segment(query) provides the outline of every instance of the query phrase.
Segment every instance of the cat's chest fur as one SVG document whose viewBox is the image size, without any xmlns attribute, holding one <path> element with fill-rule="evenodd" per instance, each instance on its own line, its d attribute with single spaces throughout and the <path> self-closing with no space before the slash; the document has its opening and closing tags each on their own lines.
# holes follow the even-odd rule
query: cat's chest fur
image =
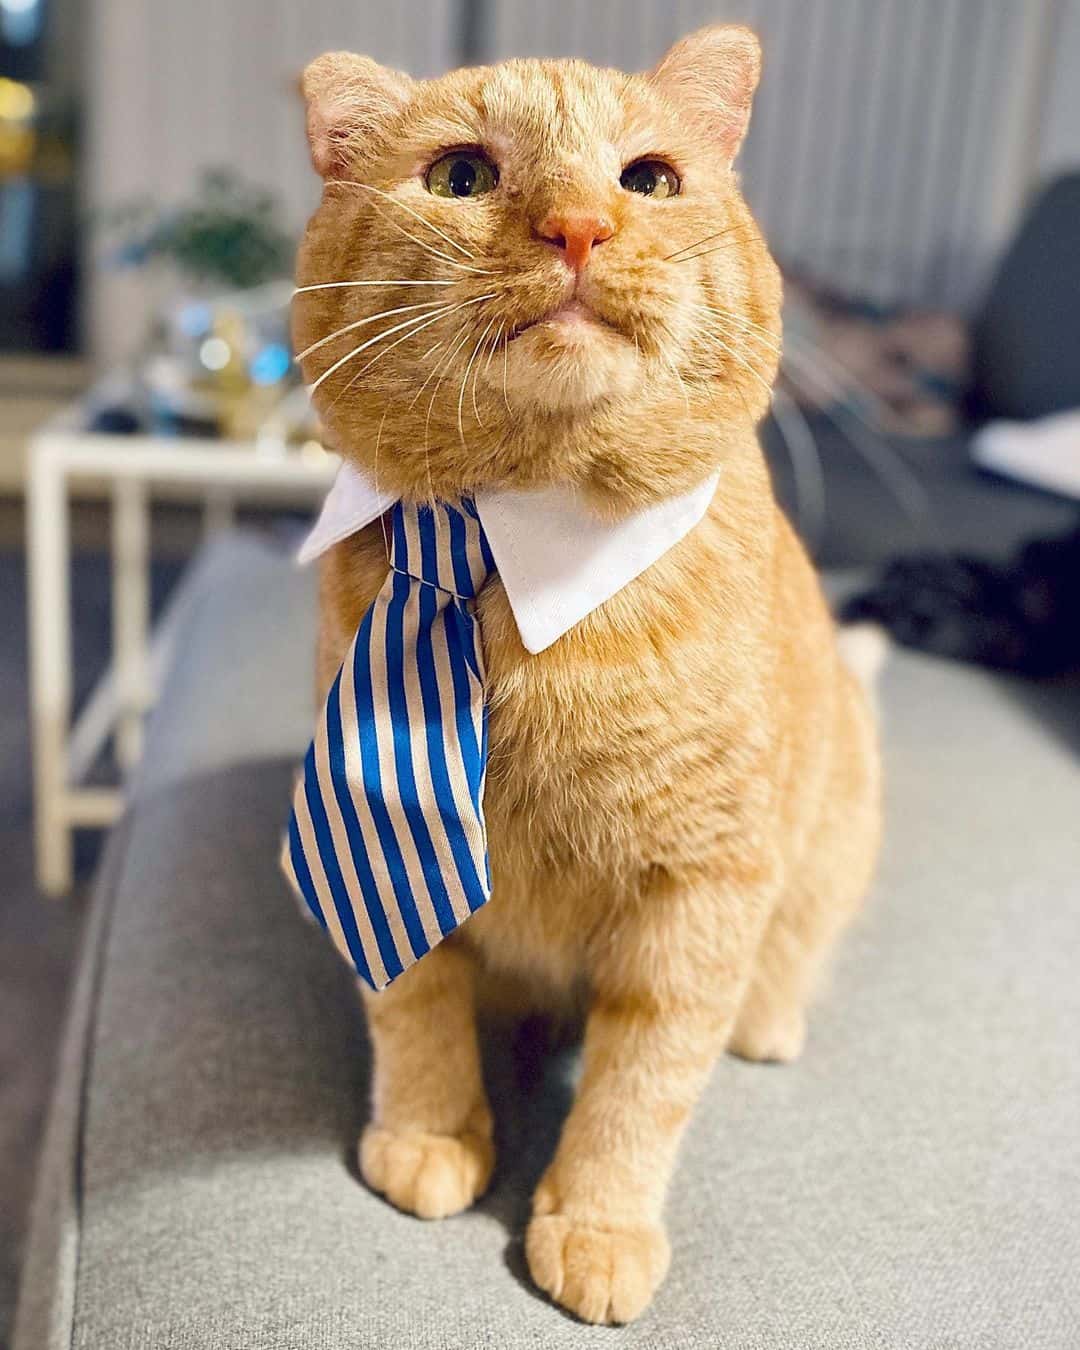
<svg viewBox="0 0 1080 1350">
<path fill-rule="evenodd" d="M 708 549 L 692 541 L 654 575 L 641 577 L 559 645 L 534 655 L 522 651 L 505 595 L 497 585 L 484 595 L 478 609 L 484 637 L 489 715 L 489 759 L 485 801 L 494 900 L 471 921 L 462 938 L 481 948 L 489 965 L 565 987 L 584 974 L 613 933 L 655 889 L 657 874 L 681 872 L 715 856 L 717 840 L 736 832 L 746 801 L 742 788 L 757 750 L 750 728 L 764 724 L 757 689 L 739 668 L 745 653 L 724 654 L 724 608 L 718 592 L 710 623 L 704 595 L 670 587 L 672 572 L 695 573 L 694 556 Z"/>
<path fill-rule="evenodd" d="M 484 655 L 490 748 L 484 802 L 493 885 L 492 899 L 455 938 L 479 949 L 492 969 L 565 990 L 586 974 L 592 959 L 662 874 L 714 861 L 717 840 L 736 833 L 748 799 L 744 787 L 759 749 L 754 732 L 765 724 L 761 681 L 754 678 L 755 647 L 737 631 L 749 625 L 745 595 L 715 553 L 707 523 L 550 649 L 533 655 L 523 649 L 505 591 L 493 576 L 476 603 Z M 368 605 L 386 577 L 382 540 L 369 529 L 332 552 L 324 569 L 319 683 L 326 688 Z"/>
</svg>

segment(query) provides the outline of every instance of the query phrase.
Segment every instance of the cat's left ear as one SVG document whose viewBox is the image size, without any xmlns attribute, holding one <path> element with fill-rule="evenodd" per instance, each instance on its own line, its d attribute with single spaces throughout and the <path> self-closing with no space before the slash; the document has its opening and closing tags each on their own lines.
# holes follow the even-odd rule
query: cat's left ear
<svg viewBox="0 0 1080 1350">
<path fill-rule="evenodd" d="M 307 127 L 313 163 L 318 173 L 325 178 L 340 177 L 372 141 L 378 139 L 386 126 L 409 100 L 414 82 L 404 73 L 381 66 L 370 58 L 346 52 L 334 52 L 317 58 L 303 72 L 301 86 L 307 109 Z"/>
<path fill-rule="evenodd" d="M 761 49 L 757 36 L 748 28 L 737 25 L 722 25 L 704 28 L 686 37 L 674 45 L 649 75 L 649 80 L 686 113 L 717 146 L 728 165 L 735 159 L 748 127 L 752 100 L 761 74 Z"/>
</svg>

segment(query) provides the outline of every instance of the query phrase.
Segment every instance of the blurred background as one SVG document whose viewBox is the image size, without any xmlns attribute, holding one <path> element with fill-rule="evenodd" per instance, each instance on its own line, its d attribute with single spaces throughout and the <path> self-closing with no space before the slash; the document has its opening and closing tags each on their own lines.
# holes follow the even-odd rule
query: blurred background
<svg viewBox="0 0 1080 1350">
<path fill-rule="evenodd" d="M 30 1170 L 81 911 L 78 896 L 139 753 L 139 722 L 171 657 L 167 640 L 155 644 L 149 620 L 175 610 L 190 560 L 240 516 L 278 538 L 312 509 L 333 472 L 292 371 L 286 329 L 292 249 L 319 188 L 309 164 L 296 78 L 307 60 L 327 49 L 352 48 L 421 76 L 514 55 L 577 56 L 631 70 L 649 67 L 675 38 L 707 21 L 744 21 L 761 33 L 766 67 L 741 165 L 745 190 L 788 278 L 783 372 L 765 438 L 779 493 L 847 613 L 883 621 L 900 641 L 1060 688 L 1058 720 L 1076 738 L 1080 454 L 1080 0 L 360 0 L 95 0 L 0 0 L 0 853 L 0 1344 L 8 1315 Z M 40 892 L 71 892 L 77 898 L 50 908 Z"/>
<path fill-rule="evenodd" d="M 801 0 L 598 1 L 408 0 L 390 7 L 322 0 L 299 9 L 282 1 L 129 5 L 118 0 L 0 0 L 0 488 L 18 493 L 25 469 L 26 432 L 55 404 L 108 371 L 135 374 L 143 406 L 124 409 L 152 430 L 222 430 L 219 414 L 200 394 L 230 395 L 225 429 L 250 434 L 289 382 L 281 290 L 295 239 L 316 197 L 296 94 L 296 74 L 314 53 L 349 46 L 420 75 L 512 55 L 575 55 L 629 69 L 648 67 L 679 34 L 717 18 L 749 22 L 762 36 L 766 70 L 741 163 L 746 192 L 789 278 L 785 375 L 778 408 L 777 486 L 823 561 L 846 561 L 851 526 L 845 482 L 824 483 L 845 445 L 897 509 L 873 524 L 879 557 L 910 543 L 934 542 L 931 522 L 911 528 L 926 499 L 882 438 L 948 438 L 977 416 L 1032 416 L 1071 407 L 1080 397 L 1070 329 L 1068 231 L 1076 222 L 1067 176 L 1080 160 L 1080 9 L 1075 0 Z M 998 296 L 990 284 L 1041 190 L 1065 177 L 1049 234 L 1038 228 L 1011 286 Z M 251 303 L 208 312 L 205 304 L 264 284 Z"/>
</svg>

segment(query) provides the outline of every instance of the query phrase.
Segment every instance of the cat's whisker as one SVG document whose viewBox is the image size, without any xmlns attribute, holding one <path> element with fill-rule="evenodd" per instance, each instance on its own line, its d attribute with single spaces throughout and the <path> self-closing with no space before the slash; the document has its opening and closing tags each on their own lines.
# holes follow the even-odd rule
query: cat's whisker
<svg viewBox="0 0 1080 1350">
<path fill-rule="evenodd" d="M 294 359 L 299 362 L 320 348 L 348 333 L 384 318 L 399 314 L 421 310 L 429 311 L 435 307 L 445 306 L 443 301 L 431 301 L 407 306 L 403 306 L 379 312 L 343 326 L 334 332 L 316 341 L 297 354 Z"/>
<path fill-rule="evenodd" d="M 465 272 L 483 275 L 497 275 L 494 271 L 462 262 L 418 237 L 393 220 L 386 218 L 386 223 L 399 233 L 430 254 L 451 266 Z"/>
<path fill-rule="evenodd" d="M 818 398 L 823 391 L 830 402 L 820 403 L 821 411 L 843 435 L 912 521 L 923 525 L 928 517 L 929 500 L 921 483 L 883 438 L 878 430 L 845 402 L 842 388 L 813 367 L 813 359 L 794 351 L 789 347 L 787 358 L 789 362 L 788 377 L 812 394 L 814 384 Z"/>
<path fill-rule="evenodd" d="M 470 260 L 475 260 L 475 256 L 421 213 L 400 200 L 392 194 L 368 184 L 351 182 L 346 180 L 329 180 L 329 184 L 355 188 L 375 193 L 408 213 L 427 227 Z"/>
<path fill-rule="evenodd" d="M 468 339 L 468 326 L 467 321 L 463 321 L 448 342 L 447 349 L 435 363 L 425 382 L 425 386 L 421 386 L 418 395 L 433 377 L 438 376 L 438 384 L 442 381 L 454 357 L 461 349 Z"/>
<path fill-rule="evenodd" d="M 779 356 L 783 356 L 784 348 L 784 343 L 783 339 L 767 329 L 747 321 L 736 319 L 729 315 L 718 316 L 725 320 L 729 326 L 744 334 L 748 339 L 757 342 Z"/>
<path fill-rule="evenodd" d="M 502 394 L 504 405 L 508 414 L 513 417 L 513 412 L 508 395 L 508 355 L 510 339 L 508 334 L 503 344 Z"/>
<path fill-rule="evenodd" d="M 791 464 L 795 482 L 796 506 L 800 527 L 812 548 L 819 543 L 825 524 L 827 507 L 824 471 L 810 425 L 796 402 L 776 387 L 770 387 L 753 367 L 736 351 L 718 338 L 719 343 L 727 353 L 762 385 L 769 397 L 769 407 Z M 752 414 L 743 392 L 740 388 L 739 393 L 750 418 Z"/>
<path fill-rule="evenodd" d="M 339 400 L 362 379 L 363 375 L 391 351 L 399 345 L 447 315 L 441 312 L 423 322 L 417 322 L 415 326 L 391 343 L 355 373 L 328 406 L 327 412 L 336 405 Z"/>
<path fill-rule="evenodd" d="M 716 336 L 716 341 L 726 353 L 749 373 L 764 390 L 768 398 L 770 407 L 773 397 L 773 389 L 754 366 L 732 347 L 722 339 Z"/>
<path fill-rule="evenodd" d="M 815 364 L 815 357 L 825 366 L 826 360 L 819 351 L 812 355 L 799 351 L 797 343 L 789 340 L 782 353 L 778 345 L 775 353 L 783 356 L 783 371 L 791 383 L 813 394 L 815 384 L 818 397 L 823 392 L 831 402 L 821 404 L 822 413 L 834 424 L 879 480 L 890 492 L 910 519 L 921 522 L 927 515 L 928 501 L 923 487 L 898 456 L 892 453 L 876 428 L 844 400 L 841 385 Z M 787 429 L 779 425 L 783 414 L 776 417 L 795 469 L 794 448 L 806 440 L 801 431 L 793 438 L 789 435 L 793 418 L 788 408 Z M 812 506 L 816 496 L 823 495 L 812 482 L 808 484 L 804 453 L 803 484 Z M 757 329 L 761 327 L 748 320 L 736 320 L 742 328 Z M 750 365 L 721 342 L 729 353 L 750 371 Z M 762 339 L 773 336 L 763 329 L 758 336 Z M 735 318 L 717 314 L 713 317 Z M 798 415 L 806 422 L 800 408 Z"/>
<path fill-rule="evenodd" d="M 440 348 L 445 345 L 445 339 L 434 344 L 418 358 L 418 364 L 422 364 Z"/>
<path fill-rule="evenodd" d="M 760 342 L 772 356 L 782 361 L 784 352 L 767 330 L 762 329 L 760 334 L 746 331 L 745 324 L 750 321 L 744 321 L 728 313 L 700 305 L 695 307 L 704 314 L 706 323 L 710 326 L 713 338 L 730 354 L 735 355 L 731 348 L 722 340 L 725 336 L 734 340 L 748 340 Z"/>
<path fill-rule="evenodd" d="M 845 400 L 840 382 L 831 378 L 827 369 L 827 357 L 819 351 L 801 352 L 797 341 L 790 337 L 782 349 L 772 333 L 752 321 L 712 310 L 712 318 L 726 322 L 728 335 L 735 336 L 736 328 L 751 339 L 759 341 L 782 359 L 782 372 L 791 384 L 818 398 L 824 393 L 828 402 L 821 402 L 821 411 L 834 425 L 912 520 L 921 521 L 927 517 L 928 501 L 923 487 L 881 436 L 879 430 Z M 780 429 L 794 466 L 795 462 L 792 446 L 806 441 L 800 430 L 793 439 L 789 434 L 792 418 L 788 409 L 788 430 Z M 811 484 L 805 491 L 812 503 L 818 490 Z M 808 477 L 804 469 L 804 487 Z"/>
<path fill-rule="evenodd" d="M 466 344 L 469 336 L 467 325 L 463 324 L 444 362 L 439 363 L 447 373 L 453 360 Z M 446 378 L 445 372 L 439 377 L 433 388 L 425 419 L 424 444 L 426 454 L 429 443 L 429 434 L 434 405 L 439 389 Z"/>
<path fill-rule="evenodd" d="M 473 377 L 472 392 L 472 405 L 475 419 L 480 427 L 485 427 L 477 406 L 477 386 L 480 374 L 480 362 L 477 362 Z M 481 343 L 486 344 L 487 336 L 497 321 L 493 317 L 481 337 Z M 496 343 L 493 342 L 491 350 L 488 354 L 485 368 L 485 376 L 490 364 Z"/>
<path fill-rule="evenodd" d="M 384 427 L 389 411 L 388 403 L 381 416 L 373 453 L 373 478 L 376 495 L 379 495 L 379 451 Z M 390 548 L 386 522 L 385 513 L 379 517 L 380 527 L 384 545 L 384 550 L 389 563 L 390 557 Z"/>
<path fill-rule="evenodd" d="M 743 316 L 734 314 L 730 311 L 713 311 L 721 313 L 726 317 L 737 321 L 741 326 L 761 333 L 771 338 L 775 341 L 779 341 L 782 334 L 778 334 L 774 330 Z"/>
<path fill-rule="evenodd" d="M 724 342 L 725 337 L 735 342 L 761 343 L 761 347 L 751 351 L 755 361 L 775 365 L 778 371 L 782 367 L 784 352 L 780 347 L 771 345 L 760 335 L 746 331 L 717 315 L 713 315 L 710 321 L 712 338 L 730 351 Z"/>
<path fill-rule="evenodd" d="M 690 307 L 703 315 L 706 321 L 714 330 L 712 336 L 725 353 L 746 369 L 767 393 L 771 402 L 773 390 L 756 368 L 724 340 L 724 335 L 733 339 L 740 335 L 735 331 L 734 324 L 744 322 L 730 314 L 699 303 Z M 661 354 L 658 359 L 668 368 L 681 387 L 686 409 L 690 411 L 689 394 L 685 380 L 675 364 L 669 356 Z M 661 325 L 671 338 L 675 337 L 669 325 L 661 320 Z M 636 350 L 641 354 L 636 331 L 633 335 Z"/>
<path fill-rule="evenodd" d="M 820 545 L 827 518 L 827 495 L 825 475 L 811 426 L 797 401 L 777 386 L 773 391 L 772 414 L 792 467 L 794 479 L 797 512 L 800 529 L 813 554 Z"/>
<path fill-rule="evenodd" d="M 495 271 L 462 262 L 420 238 L 389 217 L 377 206 L 373 205 L 373 209 L 384 219 L 389 226 L 427 252 L 443 261 L 449 265 L 465 272 L 489 276 L 498 275 Z"/>
<path fill-rule="evenodd" d="M 736 240 L 691 254 L 687 257 L 679 257 L 675 259 L 673 265 L 678 265 L 698 259 L 720 251 L 725 251 L 737 245 L 740 241 Z"/>
<path fill-rule="evenodd" d="M 312 392 L 341 367 L 364 351 L 396 333 L 409 328 L 408 336 L 412 336 L 414 331 L 420 331 L 438 320 L 469 306 L 477 304 L 494 297 L 492 292 L 457 304 L 444 307 L 433 316 L 427 315 L 415 315 L 368 339 L 334 363 L 318 377 L 311 387 Z"/>
<path fill-rule="evenodd" d="M 431 370 L 419 388 L 408 406 L 409 411 L 416 404 L 424 391 L 438 372 L 443 366 L 449 354 L 448 351 L 434 363 Z M 440 347 L 452 344 L 463 330 L 465 326 L 463 325 L 453 337 L 436 344 L 422 357 L 421 361 L 429 357 Z"/>
<path fill-rule="evenodd" d="M 844 402 L 843 395 L 843 386 L 845 378 L 858 386 L 860 378 L 841 360 L 810 339 L 796 337 L 790 345 L 796 359 L 800 357 L 806 362 L 814 362 L 825 370 L 826 375 L 819 377 L 819 382 L 826 382 L 840 402 Z M 887 405 L 868 387 L 862 384 L 860 391 L 862 397 L 879 420 L 876 424 L 855 405 L 845 402 L 852 416 L 871 434 L 880 435 L 888 413 Z"/>
<path fill-rule="evenodd" d="M 784 357 L 785 347 L 774 339 L 770 339 L 767 334 L 763 334 L 741 327 L 734 328 L 729 326 L 726 331 L 739 335 L 748 341 L 756 343 L 772 354 L 780 358 Z"/>
<path fill-rule="evenodd" d="M 409 279 L 346 280 L 311 284 L 295 288 L 292 296 L 306 293 L 330 289 L 398 286 L 411 287 L 431 286 L 440 287 L 452 286 L 460 284 L 459 278 L 446 279 L 425 280 Z"/>
<path fill-rule="evenodd" d="M 669 357 L 664 358 L 665 363 L 670 369 L 677 382 L 680 387 L 684 400 L 685 410 L 689 417 L 690 411 L 690 400 L 688 388 L 682 375 L 673 361 Z"/>
<path fill-rule="evenodd" d="M 690 413 L 690 404 L 689 393 L 684 378 L 672 358 L 664 352 L 658 356 L 662 364 L 670 371 L 681 390 L 687 415 Z M 673 339 L 674 335 L 665 323 L 664 328 Z"/>
<path fill-rule="evenodd" d="M 313 393 L 332 375 L 344 365 L 375 344 L 405 328 L 410 328 L 420 323 L 421 316 L 413 316 L 377 334 L 354 348 L 344 356 L 331 364 L 313 383 L 311 387 Z M 438 314 L 448 313 L 452 307 L 446 305 Z"/>
<path fill-rule="evenodd" d="M 661 261 L 670 261 L 679 257 L 679 256 L 715 239 L 726 236 L 736 231 L 745 229 L 745 225 L 737 224 L 711 234 L 683 247 L 664 257 Z"/>
<path fill-rule="evenodd" d="M 457 404 L 457 416 L 459 435 L 462 445 L 466 445 L 463 426 L 463 407 L 467 382 L 474 363 L 479 353 L 483 339 L 483 334 L 477 342 L 465 368 Z"/>
<path fill-rule="evenodd" d="M 434 496 L 431 469 L 431 464 L 426 425 L 425 423 L 425 434 L 422 447 L 428 487 L 428 497 L 430 502 L 434 504 Z M 408 411 L 413 408 L 437 370 L 443 365 L 448 353 L 444 353 L 434 364 L 427 377 L 416 393 L 408 406 Z M 438 344 L 433 348 L 429 349 L 429 354 L 440 346 L 445 344 L 445 339 L 443 344 Z M 458 332 L 466 330 L 464 322 Z M 456 336 L 451 342 L 456 341 Z"/>
<path fill-rule="evenodd" d="M 506 323 L 500 323 L 498 331 L 493 339 L 491 348 L 488 354 L 485 365 L 485 377 L 489 373 L 492 361 L 499 344 L 506 330 Z"/>
<path fill-rule="evenodd" d="M 782 343 L 774 333 L 762 326 L 726 311 L 717 310 L 712 307 L 698 304 L 694 308 L 709 316 L 711 320 L 723 323 L 730 334 L 743 333 L 769 347 L 779 355 L 783 349 Z"/>
<path fill-rule="evenodd" d="M 508 324 L 502 321 L 492 341 L 490 349 L 487 356 L 484 368 L 485 378 L 489 380 L 492 363 L 499 346 L 508 330 Z"/>
<path fill-rule="evenodd" d="M 658 359 L 670 371 L 679 385 L 682 393 L 687 414 L 690 414 L 690 402 L 688 389 L 681 373 L 671 357 L 664 353 L 658 353 Z M 669 324 L 661 320 L 661 325 L 670 338 L 674 341 L 675 335 Z M 640 355 L 636 331 L 633 333 L 636 348 Z"/>
<path fill-rule="evenodd" d="M 477 383 L 479 376 L 481 364 L 478 360 L 473 374 L 472 393 L 472 406 L 475 419 L 479 427 L 485 427 L 477 407 Z M 496 321 L 493 317 L 480 335 L 480 344 L 481 351 L 486 344 L 487 336 Z"/>
</svg>

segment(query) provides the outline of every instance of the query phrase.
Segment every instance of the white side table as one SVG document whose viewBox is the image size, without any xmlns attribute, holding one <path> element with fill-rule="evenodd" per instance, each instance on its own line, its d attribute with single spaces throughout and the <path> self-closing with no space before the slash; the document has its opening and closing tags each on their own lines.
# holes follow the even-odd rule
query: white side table
<svg viewBox="0 0 1080 1350">
<path fill-rule="evenodd" d="M 224 524 L 237 500 L 287 506 L 315 505 L 331 484 L 338 464 L 332 455 L 261 449 L 250 443 L 87 432 L 87 405 L 82 403 L 53 420 L 34 436 L 29 444 L 28 533 L 30 672 L 37 882 L 45 894 L 60 895 L 72 884 L 72 831 L 78 827 L 107 827 L 123 808 L 124 790 L 85 786 L 86 777 L 108 735 L 115 730 L 117 759 L 122 769 L 132 768 L 140 755 L 142 719 L 153 702 L 189 589 L 181 581 L 153 635 L 149 627 L 150 505 L 155 492 L 204 501 L 208 524 Z M 69 485 L 78 478 L 103 483 L 112 500 L 113 647 L 111 666 L 92 693 L 76 722 L 72 722 L 72 648 L 70 618 L 70 546 Z"/>
</svg>

